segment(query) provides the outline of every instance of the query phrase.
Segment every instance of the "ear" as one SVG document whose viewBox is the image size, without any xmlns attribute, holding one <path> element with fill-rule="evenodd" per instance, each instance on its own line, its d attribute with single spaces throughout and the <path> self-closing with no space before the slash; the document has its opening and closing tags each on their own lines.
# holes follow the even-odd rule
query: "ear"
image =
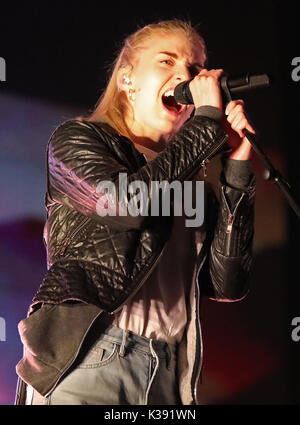
<svg viewBox="0 0 300 425">
<path fill-rule="evenodd" d="M 124 91 L 128 93 L 128 91 L 132 83 L 131 80 L 131 75 L 132 67 L 131 65 L 127 65 L 127 66 L 122 67 L 118 70 L 117 79 L 117 83 L 119 91 Z"/>
</svg>

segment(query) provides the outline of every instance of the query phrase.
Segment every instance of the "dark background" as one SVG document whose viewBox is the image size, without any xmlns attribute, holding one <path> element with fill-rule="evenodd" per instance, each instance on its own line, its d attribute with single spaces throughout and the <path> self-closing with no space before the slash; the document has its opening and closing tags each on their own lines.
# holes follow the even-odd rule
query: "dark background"
<svg viewBox="0 0 300 425">
<path fill-rule="evenodd" d="M 291 80 L 291 58 L 299 56 L 297 11 L 279 2 L 255 1 L 245 3 L 233 2 L 197 2 L 182 4 L 170 2 L 133 3 L 127 2 L 106 4 L 98 2 L 63 3 L 45 2 L 38 4 L 31 2 L 1 6 L 0 56 L 5 58 L 7 66 L 6 82 L 0 82 L 0 175 L 0 189 L 6 196 L 1 196 L 0 237 L 0 316 L 5 318 L 7 325 L 7 341 L 0 343 L 0 404 L 12 404 L 16 380 L 14 368 L 23 353 L 17 332 L 17 322 L 25 317 L 28 305 L 46 270 L 45 252 L 42 242 L 42 232 L 45 216 L 43 209 L 43 186 L 34 186 L 44 178 L 42 174 L 32 172 L 33 156 L 43 169 L 46 142 L 54 128 L 67 117 L 92 110 L 107 81 L 107 70 L 121 46 L 121 41 L 140 26 L 156 21 L 175 17 L 191 20 L 205 39 L 208 47 L 208 68 L 222 68 L 231 75 L 249 73 L 268 73 L 271 80 L 270 88 L 244 94 L 248 112 L 258 131 L 260 144 L 280 171 L 289 181 L 296 198 L 300 200 L 299 187 L 298 145 L 299 85 Z M 205 301 L 203 305 L 204 358 L 203 381 L 200 390 L 201 402 L 211 404 L 298 404 L 300 400 L 299 369 L 298 363 L 300 342 L 293 342 L 291 338 L 291 319 L 300 315 L 299 298 L 298 257 L 299 221 L 274 183 L 263 181 L 262 174 L 264 166 L 255 155 L 254 168 L 257 178 L 256 233 L 251 291 L 246 300 L 235 304 L 220 304 Z M 22 215 L 22 207 L 18 206 L 18 216 L 13 215 L 16 199 L 21 197 L 25 192 L 28 203 L 41 205 L 41 211 Z M 219 171 L 219 163 L 211 163 L 209 174 L 214 181 Z M 12 180 L 13 198 L 7 195 Z"/>
</svg>

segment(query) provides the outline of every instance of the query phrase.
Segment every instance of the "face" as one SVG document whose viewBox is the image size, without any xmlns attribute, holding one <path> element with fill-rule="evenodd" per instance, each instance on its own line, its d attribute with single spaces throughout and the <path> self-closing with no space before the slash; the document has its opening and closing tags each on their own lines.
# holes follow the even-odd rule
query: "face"
<svg viewBox="0 0 300 425">
<path fill-rule="evenodd" d="M 133 115 L 128 116 L 127 123 L 132 133 L 137 137 L 151 140 L 156 142 L 161 141 L 168 141 L 171 136 L 178 131 L 181 126 L 189 117 L 194 108 L 192 105 L 178 105 L 173 96 L 174 88 L 181 82 L 189 79 L 200 72 L 201 68 L 201 52 L 191 45 L 191 43 L 184 34 L 173 34 L 167 35 L 158 35 L 150 39 L 145 46 L 139 53 L 137 61 L 134 65 L 130 75 L 131 82 L 129 87 L 132 91 L 132 95 L 127 97 L 132 107 Z"/>
</svg>

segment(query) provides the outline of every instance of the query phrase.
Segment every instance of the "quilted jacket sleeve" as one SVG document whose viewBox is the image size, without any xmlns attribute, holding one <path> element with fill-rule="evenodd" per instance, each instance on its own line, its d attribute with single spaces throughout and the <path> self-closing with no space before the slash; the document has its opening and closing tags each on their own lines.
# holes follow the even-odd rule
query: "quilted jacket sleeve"
<svg viewBox="0 0 300 425">
<path fill-rule="evenodd" d="M 249 186 L 243 190 L 234 188 L 228 186 L 222 173 L 220 187 L 220 199 L 218 208 L 216 204 L 212 212 L 219 212 L 215 215 L 213 224 L 211 227 L 212 231 L 206 242 L 209 246 L 208 251 L 209 253 L 199 277 L 203 293 L 213 300 L 227 302 L 240 300 L 246 296 L 249 290 L 249 280 L 252 261 L 252 247 L 254 231 L 254 208 L 255 186 L 255 178 L 253 174 Z"/>
<path fill-rule="evenodd" d="M 152 161 L 141 167 L 135 172 L 130 171 L 126 165 L 121 163 L 106 139 L 109 136 L 100 130 L 96 131 L 94 126 L 87 122 L 74 121 L 67 121 L 56 130 L 49 141 L 48 150 L 48 171 L 49 179 L 48 190 L 53 201 L 66 205 L 104 224 L 126 228 L 139 228 L 143 225 L 145 217 L 126 214 L 125 206 L 128 199 L 121 198 L 121 194 L 119 190 L 121 173 L 126 174 L 127 186 L 136 181 L 142 182 L 146 185 L 148 197 L 147 202 L 148 208 L 151 201 L 151 182 L 156 181 L 164 181 L 171 182 L 175 180 L 183 181 L 189 179 L 201 166 L 202 161 L 215 152 L 227 140 L 227 136 L 221 126 L 214 120 L 201 116 L 195 116 L 186 123 L 168 144 L 165 150 Z M 116 191 L 103 190 L 103 182 L 112 184 Z"/>
</svg>

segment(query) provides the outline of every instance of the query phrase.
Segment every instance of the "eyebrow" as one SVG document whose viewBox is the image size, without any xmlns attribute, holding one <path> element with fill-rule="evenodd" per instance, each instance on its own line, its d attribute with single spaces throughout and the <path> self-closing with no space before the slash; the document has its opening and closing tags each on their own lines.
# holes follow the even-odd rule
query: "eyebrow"
<svg viewBox="0 0 300 425">
<path fill-rule="evenodd" d="M 174 58 L 174 59 L 178 59 L 178 55 L 176 53 L 167 51 L 162 51 L 157 54 L 164 54 Z M 202 66 L 199 62 L 195 62 L 193 63 L 189 63 L 189 67 L 199 66 L 199 67 L 203 68 L 203 64 Z"/>
</svg>

